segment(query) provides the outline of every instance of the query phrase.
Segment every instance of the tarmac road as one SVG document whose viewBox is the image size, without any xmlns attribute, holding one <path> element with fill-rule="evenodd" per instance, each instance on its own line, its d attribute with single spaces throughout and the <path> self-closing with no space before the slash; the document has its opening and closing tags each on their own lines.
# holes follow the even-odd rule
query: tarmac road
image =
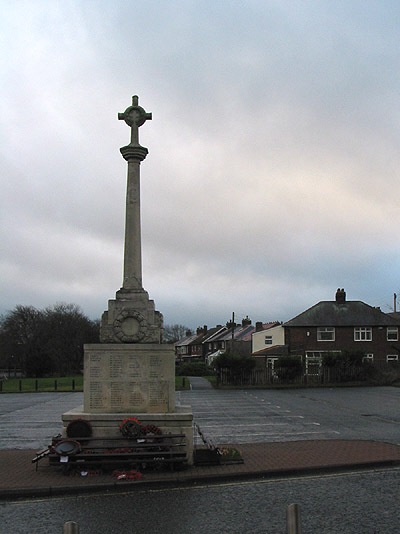
<svg viewBox="0 0 400 534">
<path fill-rule="evenodd" d="M 48 499 L 22 500 L 11 502 L 0 502 L 0 534 L 61 534 L 63 524 L 67 521 L 78 522 L 80 534 L 137 534 L 141 533 L 162 534 L 225 534 L 280 534 L 286 532 L 286 508 L 292 502 L 300 505 L 303 534 L 395 534 L 399 533 L 400 515 L 398 504 L 400 475 L 400 469 L 380 470 L 332 475 L 217 484 L 194 487 L 141 490 L 125 493 L 67 496 Z"/>
</svg>

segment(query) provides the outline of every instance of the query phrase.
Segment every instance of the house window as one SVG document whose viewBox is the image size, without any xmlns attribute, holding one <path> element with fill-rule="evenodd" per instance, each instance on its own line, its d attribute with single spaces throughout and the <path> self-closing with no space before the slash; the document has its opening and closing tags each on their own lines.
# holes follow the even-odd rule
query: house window
<svg viewBox="0 0 400 534">
<path fill-rule="evenodd" d="M 390 354 L 386 356 L 386 361 L 389 362 L 398 361 L 399 357 L 398 359 L 398 354 Z"/>
<path fill-rule="evenodd" d="M 370 327 L 356 327 L 358 328 L 354 328 L 354 341 L 372 341 L 372 328 Z"/>
<path fill-rule="evenodd" d="M 317 330 L 317 340 L 320 341 L 335 341 L 335 328 L 331 327 L 318 327 Z"/>
<path fill-rule="evenodd" d="M 375 356 L 371 353 L 368 353 L 364 355 L 362 361 L 365 362 L 373 363 L 374 357 Z"/>
<path fill-rule="evenodd" d="M 398 341 L 398 327 L 387 327 L 387 341 Z"/>
<path fill-rule="evenodd" d="M 265 338 L 265 344 L 268 345 L 272 345 L 272 336 L 266 335 Z"/>
</svg>

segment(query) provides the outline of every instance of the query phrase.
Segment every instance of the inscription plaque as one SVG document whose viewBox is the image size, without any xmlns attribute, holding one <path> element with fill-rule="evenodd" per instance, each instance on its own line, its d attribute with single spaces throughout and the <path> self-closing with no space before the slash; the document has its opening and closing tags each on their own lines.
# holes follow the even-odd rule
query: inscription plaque
<svg viewBox="0 0 400 534">
<path fill-rule="evenodd" d="M 175 408 L 175 358 L 173 350 L 169 347 L 164 345 L 120 345 L 105 344 L 101 345 L 85 345 L 84 397 L 84 410 L 89 412 L 98 413 L 141 412 L 159 413 L 173 412 Z"/>
</svg>

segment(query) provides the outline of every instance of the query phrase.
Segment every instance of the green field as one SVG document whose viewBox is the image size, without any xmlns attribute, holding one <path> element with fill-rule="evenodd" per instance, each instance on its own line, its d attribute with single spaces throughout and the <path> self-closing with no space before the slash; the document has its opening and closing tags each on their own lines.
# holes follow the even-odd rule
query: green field
<svg viewBox="0 0 400 534">
<path fill-rule="evenodd" d="M 49 392 L 60 392 L 83 391 L 83 376 L 81 375 L 74 376 L 53 378 L 16 378 L 2 379 L 0 382 L 0 393 Z M 185 377 L 180 376 L 175 378 L 175 388 L 178 390 L 189 388 L 189 380 Z"/>
</svg>

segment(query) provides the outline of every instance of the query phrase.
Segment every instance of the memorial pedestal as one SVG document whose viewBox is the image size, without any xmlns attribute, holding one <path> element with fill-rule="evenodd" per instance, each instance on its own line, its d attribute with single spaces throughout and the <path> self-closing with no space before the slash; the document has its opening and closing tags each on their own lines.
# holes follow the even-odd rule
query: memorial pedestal
<svg viewBox="0 0 400 534">
<path fill-rule="evenodd" d="M 175 357 L 173 349 L 169 345 L 149 344 L 85 344 L 84 369 L 84 405 L 63 414 L 63 436 L 67 438 L 67 427 L 73 421 L 79 419 L 90 423 L 93 438 L 116 438 L 121 436 L 119 426 L 124 419 L 135 417 L 144 425 L 153 425 L 160 428 L 163 434 L 186 434 L 186 452 L 189 464 L 193 464 L 193 415 L 190 407 L 175 406 Z"/>
</svg>

